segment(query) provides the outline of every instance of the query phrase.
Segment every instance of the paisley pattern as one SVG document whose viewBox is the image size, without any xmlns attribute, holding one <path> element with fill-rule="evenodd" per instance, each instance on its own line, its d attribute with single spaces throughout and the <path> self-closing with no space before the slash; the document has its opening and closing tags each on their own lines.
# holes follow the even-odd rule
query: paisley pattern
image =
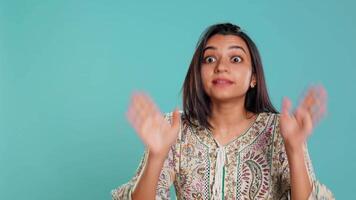
<svg viewBox="0 0 356 200">
<path fill-rule="evenodd" d="M 189 126 L 182 114 L 182 121 L 181 130 L 176 142 L 172 147 L 162 169 L 157 188 L 156 199 L 170 199 L 169 194 L 169 188 L 173 183 L 175 188 L 177 199 L 192 199 L 197 200 L 220 199 L 290 199 L 291 192 L 290 185 L 290 178 L 288 162 L 283 139 L 280 133 L 279 124 L 279 114 L 266 113 L 259 113 L 255 121 L 248 130 L 223 147 L 226 153 L 225 164 L 223 168 L 223 179 L 217 184 L 222 184 L 223 188 L 222 193 L 217 196 L 212 196 L 212 190 L 215 183 L 218 144 L 213 137 L 211 132 L 200 126 Z M 310 178 L 313 184 L 313 189 L 309 199 L 334 199 L 333 195 L 330 190 L 316 179 L 308 152 L 306 147 L 305 152 L 305 158 Z M 124 199 L 131 199 L 131 193 L 140 176 L 147 159 L 147 152 L 146 150 L 134 176 L 128 183 L 122 185 L 111 192 L 113 200 Z M 172 113 L 167 113 L 165 116 L 168 121 L 171 121 Z"/>
</svg>

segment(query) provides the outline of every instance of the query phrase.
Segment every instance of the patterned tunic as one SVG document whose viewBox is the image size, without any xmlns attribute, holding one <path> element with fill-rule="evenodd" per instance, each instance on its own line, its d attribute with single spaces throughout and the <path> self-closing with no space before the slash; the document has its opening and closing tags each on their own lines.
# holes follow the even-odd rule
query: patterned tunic
<svg viewBox="0 0 356 200">
<path fill-rule="evenodd" d="M 198 200 L 219 199 L 291 199 L 290 172 L 283 139 L 279 127 L 279 114 L 263 112 L 259 113 L 253 124 L 242 134 L 224 146 L 219 145 L 209 130 L 201 126 L 193 126 L 188 124 L 183 115 L 181 115 L 182 122 L 180 132 L 176 142 L 171 148 L 167 158 L 164 163 L 160 176 L 156 192 L 156 199 L 170 199 L 169 187 L 174 183 L 177 199 L 194 199 Z M 334 199 L 333 194 L 322 184 L 316 179 L 307 148 L 305 148 L 305 160 L 312 186 L 312 191 L 308 199 Z M 148 154 L 146 150 L 135 175 L 129 182 L 111 191 L 113 200 L 126 199 L 131 199 L 131 193 L 144 168 Z M 172 113 L 165 114 L 167 121 L 171 122 Z"/>
</svg>

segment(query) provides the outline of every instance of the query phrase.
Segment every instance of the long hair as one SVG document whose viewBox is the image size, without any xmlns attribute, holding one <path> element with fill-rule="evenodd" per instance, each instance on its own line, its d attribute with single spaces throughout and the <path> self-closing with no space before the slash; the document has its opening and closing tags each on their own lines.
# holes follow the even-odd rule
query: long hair
<svg viewBox="0 0 356 200">
<path fill-rule="evenodd" d="M 269 97 L 265 80 L 261 58 L 258 50 L 255 44 L 249 36 L 241 30 L 239 26 L 229 23 L 222 23 L 209 26 L 199 38 L 197 45 L 182 87 L 183 95 L 183 112 L 185 117 L 189 124 L 197 126 L 198 124 L 209 129 L 212 127 L 207 118 L 211 115 L 211 102 L 210 98 L 203 89 L 201 74 L 201 66 L 203 59 L 203 50 L 205 47 L 208 40 L 213 36 L 217 34 L 228 35 L 235 35 L 243 39 L 247 45 L 248 48 L 251 55 L 252 67 L 252 72 L 256 77 L 256 86 L 253 88 L 250 87 L 247 92 L 244 104 L 246 110 L 255 113 L 268 112 L 277 113 L 277 111 L 272 104 Z"/>
</svg>

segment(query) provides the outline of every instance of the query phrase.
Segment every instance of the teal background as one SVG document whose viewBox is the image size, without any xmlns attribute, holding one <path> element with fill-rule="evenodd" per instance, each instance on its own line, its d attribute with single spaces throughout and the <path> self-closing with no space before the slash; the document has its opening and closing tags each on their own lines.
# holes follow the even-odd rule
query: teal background
<svg viewBox="0 0 356 200">
<path fill-rule="evenodd" d="M 10 0 L 0 2 L 0 200 L 77 199 L 110 199 L 110 190 L 126 182 L 133 176 L 143 151 L 143 145 L 124 117 L 132 90 L 144 90 L 152 96 L 163 112 L 171 111 L 175 106 L 181 107 L 180 89 L 197 41 L 202 31 L 213 23 L 230 21 L 240 25 L 256 42 L 261 52 L 270 95 L 275 106 L 279 108 L 283 96 L 289 96 L 296 103 L 307 86 L 313 83 L 323 83 L 329 94 L 328 116 L 317 126 L 309 141 L 309 149 L 317 177 L 332 190 L 337 199 L 356 199 L 354 188 L 356 161 L 355 131 L 352 127 L 355 119 L 355 106 L 356 40 L 355 11 L 356 5 L 355 1 L 295 0 L 286 1 L 278 0 L 191 1 L 78 1 Z"/>
</svg>

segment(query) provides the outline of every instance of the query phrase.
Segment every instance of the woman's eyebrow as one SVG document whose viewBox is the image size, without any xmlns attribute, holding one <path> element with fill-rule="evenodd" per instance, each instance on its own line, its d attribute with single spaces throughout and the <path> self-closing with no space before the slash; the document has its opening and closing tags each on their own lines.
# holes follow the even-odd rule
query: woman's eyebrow
<svg viewBox="0 0 356 200">
<path fill-rule="evenodd" d="M 207 50 L 212 49 L 212 50 L 216 50 L 217 48 L 212 46 L 208 46 L 204 48 L 202 53 L 203 53 Z"/>
<path fill-rule="evenodd" d="M 246 53 L 246 52 L 243 47 L 235 45 L 234 46 L 230 46 L 229 49 L 240 49 Z"/>
<path fill-rule="evenodd" d="M 232 45 L 234 46 L 230 46 L 229 49 L 239 49 L 243 51 L 245 54 L 246 52 L 243 47 L 236 45 Z M 207 50 L 211 49 L 212 50 L 216 50 L 217 48 L 213 46 L 208 46 L 203 49 L 203 53 Z"/>
</svg>

